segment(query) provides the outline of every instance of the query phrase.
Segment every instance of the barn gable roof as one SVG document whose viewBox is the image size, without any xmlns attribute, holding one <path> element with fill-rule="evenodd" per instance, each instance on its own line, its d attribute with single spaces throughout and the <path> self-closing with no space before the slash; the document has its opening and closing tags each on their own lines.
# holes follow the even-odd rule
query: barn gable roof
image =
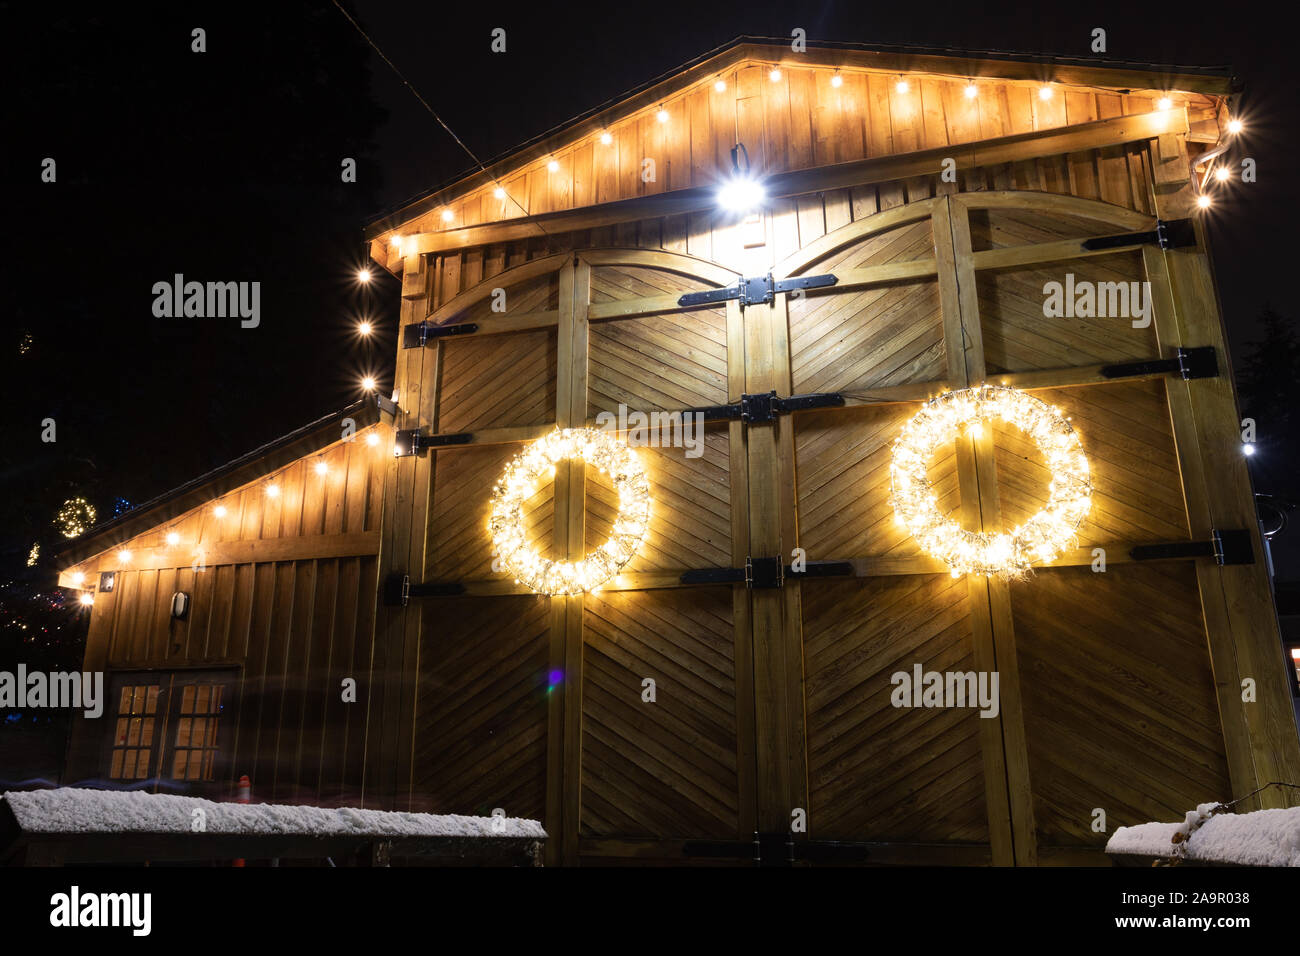
<svg viewBox="0 0 1300 956">
<path fill-rule="evenodd" d="M 613 147 L 625 146 L 619 131 L 663 110 L 672 115 L 668 127 L 680 127 L 692 108 L 717 109 L 715 104 L 688 104 L 688 99 L 724 77 L 734 80 L 746 69 L 756 68 L 858 77 L 873 74 L 882 83 L 888 74 L 922 75 L 947 82 L 992 81 L 1023 85 L 1051 84 L 1136 97 L 1174 91 L 1185 94 L 1181 104 L 1198 110 L 1205 121 L 1215 98 L 1234 91 L 1230 68 L 1152 64 L 1100 58 L 1088 59 L 934 47 L 810 42 L 805 52 L 793 53 L 788 39 L 742 36 L 524 143 L 485 164 L 373 220 L 366 229 L 373 258 L 395 269 L 403 250 L 388 248 L 390 239 L 402 233 L 460 229 L 481 223 L 533 217 L 568 207 L 596 205 L 613 196 L 598 183 L 580 181 L 590 166 L 576 173 L 565 157 L 594 144 L 603 133 L 610 133 Z M 529 181 L 529 171 L 553 158 L 559 162 L 558 174 L 567 181 L 558 193 Z M 686 159 L 696 169 L 726 162 L 717 145 L 697 142 L 708 154 Z M 685 179 L 680 168 L 671 182 L 641 191 L 668 191 L 696 183 Z M 888 90 L 863 84 L 863 100 L 874 96 L 887 110 Z M 729 90 L 727 109 L 743 113 L 741 90 Z M 1034 119 L 1034 129 L 1071 124 L 1062 116 L 1059 121 Z M 892 153 L 906 152 L 909 144 L 901 141 L 884 147 Z M 639 142 L 626 145 L 644 153 L 646 136 L 632 134 Z M 802 108 L 816 110 L 827 104 L 804 101 Z M 982 121 L 974 139 L 987 139 Z M 813 166 L 838 161 L 833 154 Z M 864 102 L 855 108 L 863 115 L 869 106 Z M 799 96 L 818 96 L 810 87 Z"/>
</svg>

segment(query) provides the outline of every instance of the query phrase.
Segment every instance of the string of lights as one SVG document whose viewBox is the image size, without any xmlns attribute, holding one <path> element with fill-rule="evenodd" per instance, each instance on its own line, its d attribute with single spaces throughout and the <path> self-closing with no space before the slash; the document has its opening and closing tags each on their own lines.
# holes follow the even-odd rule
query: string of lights
<svg viewBox="0 0 1300 956">
<path fill-rule="evenodd" d="M 1053 560 L 1068 544 L 1091 507 L 1091 485 L 1088 462 L 1076 432 L 1058 410 L 1018 389 L 990 386 L 947 392 L 931 400 L 905 425 L 893 445 L 891 466 L 892 502 L 897 520 L 917 541 L 923 550 L 947 564 L 954 577 L 969 573 L 1013 577 L 1022 575 L 1035 563 Z M 935 451 L 964 433 L 977 440 L 983 437 L 985 424 L 999 419 L 1026 432 L 1037 445 L 1051 474 L 1048 501 L 1041 510 L 1013 530 L 994 533 L 963 529 L 957 521 L 941 512 L 926 469 Z"/>
</svg>

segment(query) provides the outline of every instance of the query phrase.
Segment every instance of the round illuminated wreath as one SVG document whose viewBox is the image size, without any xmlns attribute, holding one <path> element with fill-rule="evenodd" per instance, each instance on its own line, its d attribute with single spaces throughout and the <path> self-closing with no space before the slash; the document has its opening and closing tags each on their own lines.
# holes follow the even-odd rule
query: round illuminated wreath
<svg viewBox="0 0 1300 956">
<path fill-rule="evenodd" d="M 532 443 L 509 462 L 492 492 L 490 528 L 494 550 L 502 568 L 534 591 L 549 594 L 571 594 L 596 590 L 621 570 L 636 553 L 645 538 L 649 525 L 651 502 L 648 478 L 634 451 L 600 430 L 585 428 L 559 429 Z M 608 477 L 619 496 L 618 514 L 609 539 L 578 562 L 556 561 L 542 557 L 526 540 L 523 506 L 554 473 L 556 464 L 567 459 L 582 460 Z"/>
<path fill-rule="evenodd" d="M 963 573 L 1012 576 L 1025 573 L 1033 563 L 1051 561 L 1068 545 L 1090 507 L 1091 487 L 1088 462 L 1076 432 L 1059 411 L 1014 388 L 984 386 L 945 393 L 927 402 L 903 428 L 894 444 L 891 467 L 892 501 L 897 519 L 928 553 L 946 563 L 955 577 Z M 1019 527 L 998 533 L 968 531 L 941 513 L 927 477 L 927 464 L 938 447 L 956 439 L 963 429 L 978 438 L 986 421 L 1000 420 L 1020 428 L 1035 441 L 1052 476 L 1047 504 Z"/>
</svg>

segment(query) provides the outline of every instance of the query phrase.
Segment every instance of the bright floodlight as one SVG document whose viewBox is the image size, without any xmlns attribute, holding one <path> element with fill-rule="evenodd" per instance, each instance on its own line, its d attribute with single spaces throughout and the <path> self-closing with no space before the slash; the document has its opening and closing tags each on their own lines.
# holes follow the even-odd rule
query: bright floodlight
<svg viewBox="0 0 1300 956">
<path fill-rule="evenodd" d="M 94 598 L 92 594 L 88 593 L 83 593 L 79 599 L 81 604 L 85 606 L 90 606 L 94 604 Z"/>
<path fill-rule="evenodd" d="M 359 333 L 364 336 L 370 335 L 373 329 L 372 323 L 363 320 L 358 325 L 357 329 Z"/>
<path fill-rule="evenodd" d="M 372 277 L 369 269 L 362 269 L 358 271 L 357 276 L 358 280 L 363 283 L 368 283 Z"/>
<path fill-rule="evenodd" d="M 742 176 L 730 180 L 718 191 L 718 201 L 724 208 L 735 211 L 747 211 L 760 204 L 765 199 L 765 191 L 761 184 L 751 179 Z"/>
<path fill-rule="evenodd" d="M 1211 198 L 1207 195 L 1203 194 L 1197 198 L 1197 206 L 1202 209 L 1210 208 L 1212 202 Z"/>
<path fill-rule="evenodd" d="M 1228 127 L 1229 132 L 1233 134 L 1237 134 L 1241 132 L 1243 128 L 1243 124 L 1241 120 L 1237 119 L 1234 119 L 1229 122 Z"/>
<path fill-rule="evenodd" d="M 1242 444 L 1242 451 L 1245 456 L 1253 456 L 1255 453 L 1254 443 L 1247 442 Z"/>
</svg>

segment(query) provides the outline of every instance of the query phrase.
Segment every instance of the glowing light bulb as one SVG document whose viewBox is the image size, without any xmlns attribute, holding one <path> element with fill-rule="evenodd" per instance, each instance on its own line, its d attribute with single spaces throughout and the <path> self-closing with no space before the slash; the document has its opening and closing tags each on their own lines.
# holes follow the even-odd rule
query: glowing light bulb
<svg viewBox="0 0 1300 956">
<path fill-rule="evenodd" d="M 442 221 L 446 223 L 452 222 L 454 218 L 454 213 L 449 209 L 444 209 L 441 215 Z"/>
<path fill-rule="evenodd" d="M 760 204 L 765 197 L 765 190 L 761 184 L 746 177 L 737 177 L 728 182 L 718 191 L 718 202 L 725 208 L 735 211 L 746 211 Z"/>
<path fill-rule="evenodd" d="M 366 443 L 370 446 L 374 446 L 378 444 L 379 440 L 379 436 L 377 432 L 370 432 L 366 437 Z"/>
<path fill-rule="evenodd" d="M 726 81 L 720 79 L 715 82 L 714 86 L 714 90 L 719 93 L 725 92 L 726 88 Z"/>
<path fill-rule="evenodd" d="M 318 461 L 315 466 L 315 472 L 319 475 L 326 475 L 329 469 L 327 463 L 323 461 Z"/>
<path fill-rule="evenodd" d="M 280 490 L 277 484 L 271 484 L 267 486 L 266 491 L 267 496 L 271 498 L 278 498 L 280 494 Z"/>
<path fill-rule="evenodd" d="M 1253 456 L 1256 452 L 1253 442 L 1247 442 L 1242 444 L 1242 453 L 1247 456 Z"/>
<path fill-rule="evenodd" d="M 170 532 L 166 534 L 165 540 L 167 545 L 173 547 L 179 544 L 180 540 L 179 534 L 175 532 Z"/>
<path fill-rule="evenodd" d="M 1171 108 L 1173 104 L 1172 99 L 1168 97 L 1162 97 L 1157 102 L 1157 108 L 1160 110 L 1167 110 Z"/>
<path fill-rule="evenodd" d="M 363 320 L 359 323 L 357 328 L 359 333 L 364 336 L 370 335 L 373 329 L 372 324 L 368 321 Z"/>
<path fill-rule="evenodd" d="M 358 280 L 363 283 L 368 283 L 371 278 L 371 273 L 369 269 L 364 269 L 364 268 L 358 271 L 357 276 Z"/>
<path fill-rule="evenodd" d="M 1242 121 L 1238 119 L 1231 119 L 1228 124 L 1228 131 L 1234 135 L 1241 133 L 1244 127 Z"/>
<path fill-rule="evenodd" d="M 88 593 L 83 593 L 79 599 L 80 603 L 84 606 L 92 606 L 94 603 L 94 598 L 92 594 Z"/>
<path fill-rule="evenodd" d="M 506 198 L 506 190 L 502 187 L 499 186 L 494 189 L 493 194 L 496 199 L 501 200 Z"/>
<path fill-rule="evenodd" d="M 831 82 L 832 87 L 838 88 L 842 86 L 843 82 L 842 77 L 838 72 L 832 76 L 830 83 Z"/>
<path fill-rule="evenodd" d="M 607 131 L 603 131 L 600 135 L 599 139 L 602 145 L 609 145 L 612 141 L 612 134 Z"/>
<path fill-rule="evenodd" d="M 910 90 L 910 83 L 905 79 L 901 79 L 897 81 L 895 89 L 900 94 L 907 94 Z"/>
<path fill-rule="evenodd" d="M 71 575 L 71 580 L 74 586 L 79 587 L 84 582 L 86 575 L 82 572 L 76 572 Z"/>
<path fill-rule="evenodd" d="M 132 557 L 132 552 L 128 549 L 123 549 L 119 551 L 117 556 L 120 563 L 123 564 L 129 563 Z"/>
<path fill-rule="evenodd" d="M 1231 177 L 1231 170 L 1225 166 L 1221 166 L 1216 170 L 1215 175 L 1216 179 L 1221 182 L 1226 181 Z"/>
<path fill-rule="evenodd" d="M 393 235 L 390 240 L 392 245 L 400 251 L 403 241 L 403 237 L 400 235 Z"/>
<path fill-rule="evenodd" d="M 374 391 L 376 387 L 376 382 L 373 377 L 367 376 L 362 379 L 361 384 L 362 388 L 367 391 Z"/>
<path fill-rule="evenodd" d="M 559 164 L 557 160 L 553 159 L 548 161 L 547 166 L 548 171 L 552 172 L 556 172 L 559 168 Z"/>
<path fill-rule="evenodd" d="M 1046 85 L 1039 88 L 1038 94 L 1040 99 L 1044 101 L 1052 99 L 1053 91 L 1051 87 Z"/>
<path fill-rule="evenodd" d="M 213 510 L 214 516 L 218 518 L 223 518 L 228 514 L 227 509 L 224 505 L 216 505 Z"/>
<path fill-rule="evenodd" d="M 1202 209 L 1208 209 L 1212 204 L 1212 199 L 1207 195 L 1203 194 L 1197 197 L 1197 206 Z"/>
<path fill-rule="evenodd" d="M 964 96 L 969 99 L 975 98 L 978 94 L 978 88 L 975 83 L 971 82 L 964 89 Z"/>
<path fill-rule="evenodd" d="M 781 70 L 778 68 L 773 68 L 769 73 L 769 79 L 773 82 L 779 82 L 782 76 Z"/>
<path fill-rule="evenodd" d="M 666 123 L 669 119 L 669 115 L 667 111 L 661 108 L 656 115 L 658 123 Z"/>
</svg>

